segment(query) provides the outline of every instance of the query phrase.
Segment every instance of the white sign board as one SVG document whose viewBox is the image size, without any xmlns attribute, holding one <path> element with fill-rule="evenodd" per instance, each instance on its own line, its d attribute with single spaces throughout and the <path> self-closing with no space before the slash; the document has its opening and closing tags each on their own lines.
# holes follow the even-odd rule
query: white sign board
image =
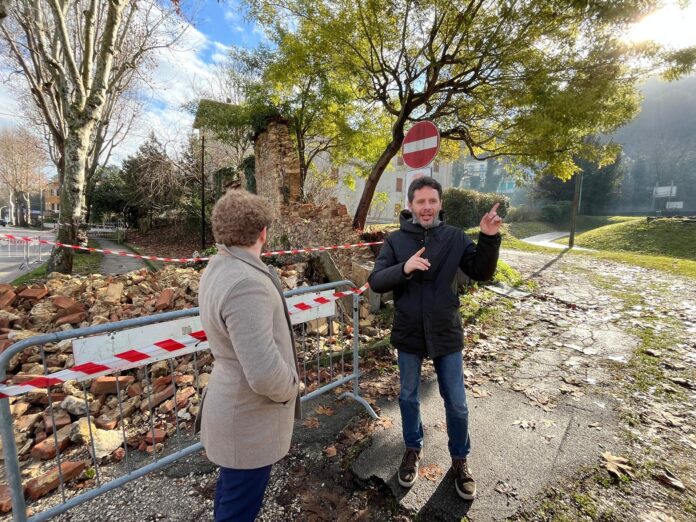
<svg viewBox="0 0 696 522">
<path fill-rule="evenodd" d="M 292 325 L 295 325 L 312 320 L 327 317 L 331 317 L 336 315 L 336 302 L 332 301 L 318 306 L 305 311 L 301 311 L 293 307 L 295 304 L 302 303 L 315 304 L 311 301 L 319 297 L 330 298 L 336 292 L 332 291 L 325 291 L 323 292 L 318 292 L 303 294 L 286 298 L 288 309 L 292 312 L 290 316 Z"/>
<path fill-rule="evenodd" d="M 405 177 L 405 189 L 403 193 L 404 195 L 404 208 L 408 208 L 408 188 L 413 181 L 421 177 L 431 177 L 431 167 L 427 167 L 422 169 L 412 170 L 407 171 Z"/>
<path fill-rule="evenodd" d="M 677 186 L 655 186 L 653 192 L 653 198 L 676 197 L 676 192 Z"/>
<path fill-rule="evenodd" d="M 73 352 L 76 365 L 92 362 L 99 362 L 131 349 L 143 348 L 164 340 L 181 338 L 192 332 L 203 330 L 199 316 L 179 319 L 151 325 L 79 339 L 73 341 Z M 148 364 L 154 362 L 206 349 L 208 348 L 208 342 L 201 342 L 170 353 L 166 353 L 148 360 Z M 105 371 L 101 373 L 85 376 L 82 380 L 91 379 L 114 372 Z M 123 369 L 142 366 L 142 362 L 136 362 Z"/>
<path fill-rule="evenodd" d="M 674 201 L 670 202 L 666 202 L 666 209 L 683 209 L 683 201 Z"/>
</svg>

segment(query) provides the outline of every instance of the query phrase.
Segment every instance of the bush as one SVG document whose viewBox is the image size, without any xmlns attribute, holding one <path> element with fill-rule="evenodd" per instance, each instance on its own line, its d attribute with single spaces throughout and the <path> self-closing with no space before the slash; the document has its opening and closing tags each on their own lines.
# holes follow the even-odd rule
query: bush
<svg viewBox="0 0 696 522">
<path fill-rule="evenodd" d="M 495 203 L 501 204 L 496 212 L 505 219 L 509 209 L 509 198 L 500 194 L 488 193 L 480 193 L 474 190 L 452 189 L 447 189 L 443 195 L 443 208 L 447 224 L 465 229 L 478 225 L 483 215 L 490 210 Z"/>
<path fill-rule="evenodd" d="M 516 222 L 528 222 L 537 221 L 541 220 L 541 216 L 538 210 L 526 205 L 521 205 L 521 206 L 512 208 L 509 210 L 505 219 L 507 223 Z"/>
<path fill-rule="evenodd" d="M 541 220 L 552 223 L 559 223 L 561 215 L 561 211 L 558 205 L 554 204 L 550 204 L 542 207 L 541 210 Z"/>
<path fill-rule="evenodd" d="M 570 220 L 572 207 L 572 201 L 560 201 L 555 204 L 558 206 L 560 215 L 560 221 L 567 224 Z"/>
</svg>

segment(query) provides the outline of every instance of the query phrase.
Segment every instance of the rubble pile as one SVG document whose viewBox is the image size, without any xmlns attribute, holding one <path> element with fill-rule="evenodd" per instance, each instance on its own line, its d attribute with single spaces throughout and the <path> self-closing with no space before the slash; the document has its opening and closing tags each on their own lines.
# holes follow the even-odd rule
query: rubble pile
<svg viewBox="0 0 696 522">
<path fill-rule="evenodd" d="M 129 449 L 150 453 L 161 449 L 163 441 L 175 431 L 177 422 L 188 424 L 198 412 L 199 393 L 207 383 L 212 363 L 210 353 L 195 357 L 190 355 L 125 372 L 121 375 L 107 375 L 82 383 L 70 381 L 53 385 L 50 389 L 39 389 L 10 399 L 17 448 L 28 498 L 37 500 L 59 486 L 56 456 L 60 449 L 62 473 L 65 480 L 83 477 L 92 462 L 118 461 L 125 456 L 124 435 Z M 0 352 L 19 340 L 45 333 L 62 331 L 197 306 L 200 272 L 190 268 L 167 267 L 154 275 L 145 269 L 118 276 L 91 275 L 84 277 L 54 273 L 49 275 L 45 283 L 15 287 L 0 284 Z M 71 340 L 44 345 L 44 356 L 38 346 L 13 355 L 7 367 L 6 384 L 19 384 L 42 375 L 74 366 Z M 10 511 L 9 490 L 4 484 L 0 489 L 0 511 Z M 155 413 L 151 420 L 150 405 Z"/>
<path fill-rule="evenodd" d="M 105 464 L 122 460 L 128 452 L 141 452 L 145 455 L 162 450 L 166 439 L 179 430 L 185 433 L 191 427 L 199 409 L 200 397 L 209 380 L 213 359 L 209 352 L 183 356 L 81 382 L 69 381 L 10 398 L 16 443 L 27 498 L 39 499 L 59 487 L 58 466 L 62 466 L 63 478 L 77 488 L 87 487 L 92 478 L 91 465 L 95 462 Z M 118 276 L 72 276 L 56 273 L 50 274 L 45 283 L 18 286 L 0 285 L 0 353 L 19 340 L 46 333 L 68 330 L 197 306 L 200 272 L 195 269 L 170 266 L 152 274 L 145 269 Z M 8 364 L 5 384 L 18 384 L 74 366 L 71 340 L 45 344 L 43 356 L 40 347 L 29 348 L 13 356 Z M 297 327 L 299 350 L 308 361 L 316 360 L 317 354 L 351 349 L 352 325 L 318 319 Z M 294 263 L 276 269 L 285 289 L 312 284 L 309 263 Z M 301 371 L 309 392 L 323 380 L 312 365 L 303 364 Z M 0 483 L 0 512 L 12 509 L 9 488 Z M 368 311 L 364 306 L 361 310 L 361 327 L 367 328 Z M 56 457 L 60 450 L 60 464 Z"/>
</svg>

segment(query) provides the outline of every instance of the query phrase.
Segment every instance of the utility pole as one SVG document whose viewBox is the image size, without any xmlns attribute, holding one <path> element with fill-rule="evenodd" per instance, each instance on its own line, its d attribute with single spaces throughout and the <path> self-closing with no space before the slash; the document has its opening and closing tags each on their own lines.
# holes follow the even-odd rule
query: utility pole
<svg viewBox="0 0 696 522">
<path fill-rule="evenodd" d="M 205 136 L 203 132 L 201 132 L 201 255 L 205 248 L 205 168 L 204 164 L 205 156 Z"/>
<path fill-rule="evenodd" d="M 579 210 L 580 198 L 582 187 L 582 171 L 580 171 L 575 174 L 575 180 L 574 195 L 572 204 L 571 215 L 571 221 L 569 243 L 569 248 L 573 249 L 576 229 L 577 214 Z"/>
</svg>

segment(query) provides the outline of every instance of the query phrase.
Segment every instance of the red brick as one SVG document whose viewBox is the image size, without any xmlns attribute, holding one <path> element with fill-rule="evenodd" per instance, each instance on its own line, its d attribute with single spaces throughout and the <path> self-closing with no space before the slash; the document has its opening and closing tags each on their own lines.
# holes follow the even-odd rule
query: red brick
<svg viewBox="0 0 696 522">
<path fill-rule="evenodd" d="M 171 385 L 162 391 L 153 395 L 152 396 L 150 401 L 146 400 L 143 400 L 140 408 L 142 412 L 148 411 L 149 406 L 149 402 L 151 402 L 153 408 L 157 406 L 167 399 L 174 395 L 174 385 Z"/>
<path fill-rule="evenodd" d="M 34 446 L 31 451 L 31 456 L 36 459 L 43 460 L 48 460 L 54 458 L 57 453 L 55 441 L 55 437 L 52 435 L 48 436 L 42 441 Z M 70 439 L 69 437 L 72 426 L 67 426 L 58 431 L 57 435 L 58 441 L 58 446 L 62 452 L 70 443 Z"/>
<path fill-rule="evenodd" d="M 54 415 L 56 423 L 57 431 L 64 427 L 72 423 L 72 421 L 68 412 L 64 410 L 60 409 L 54 409 Z M 45 431 L 49 434 L 53 433 L 54 430 L 53 425 L 53 420 L 49 408 L 43 415 L 45 426 Z"/>
<path fill-rule="evenodd" d="M 14 291 L 9 291 L 0 296 L 0 308 L 5 309 L 9 307 L 13 304 L 16 299 L 16 295 Z M 2 326 L 5 327 L 7 326 Z"/>
<path fill-rule="evenodd" d="M 167 432 L 161 429 L 155 428 L 153 437 L 153 430 L 148 430 L 144 437 L 144 441 L 149 445 L 154 445 L 158 443 L 162 443 L 167 436 Z"/>
<path fill-rule="evenodd" d="M 0 341 L 0 354 L 15 342 L 13 340 L 5 339 L 4 339 Z"/>
<path fill-rule="evenodd" d="M 60 482 L 58 470 L 58 465 L 45 474 L 41 476 L 28 481 L 25 487 L 26 494 L 31 500 L 36 500 L 44 496 L 59 486 Z M 62 462 L 60 466 L 64 481 L 67 482 L 80 475 L 88 464 L 88 461 L 84 460 L 82 461 L 70 461 Z"/>
<path fill-rule="evenodd" d="M 130 398 L 142 395 L 143 391 L 142 386 L 138 383 L 132 383 L 128 388 L 127 392 Z"/>
<path fill-rule="evenodd" d="M 12 506 L 11 490 L 8 485 L 4 484 L 0 484 L 0 512 L 6 513 L 12 510 Z"/>
<path fill-rule="evenodd" d="M 172 375 L 166 375 L 161 377 L 154 379 L 153 384 L 153 393 L 157 393 L 163 390 L 167 385 L 171 384 L 172 380 Z"/>
<path fill-rule="evenodd" d="M 78 323 L 82 321 L 86 318 L 87 314 L 86 312 L 77 312 L 79 313 L 74 313 L 60 318 L 56 321 L 56 325 L 71 324 Z"/>
<path fill-rule="evenodd" d="M 18 297 L 26 299 L 38 300 L 42 299 L 48 295 L 48 289 L 44 286 L 37 288 L 30 288 L 22 291 L 18 296 Z"/>
<path fill-rule="evenodd" d="M 118 423 L 118 419 L 107 415 L 102 415 L 95 419 L 95 424 L 98 428 L 106 430 L 111 430 L 115 429 Z"/>
<path fill-rule="evenodd" d="M 194 376 L 192 375 L 178 375 L 174 377 L 174 381 L 178 386 L 191 385 L 194 383 Z"/>
<path fill-rule="evenodd" d="M 53 300 L 54 306 L 59 309 L 68 310 L 78 303 L 73 299 L 65 296 L 55 296 Z"/>
<path fill-rule="evenodd" d="M 14 289 L 14 287 L 12 285 L 4 283 L 0 284 L 0 295 L 1 295 L 9 291 L 13 291 Z"/>
<path fill-rule="evenodd" d="M 112 394 L 117 394 L 117 382 L 121 390 L 125 389 L 127 385 L 134 382 L 135 378 L 132 376 L 121 376 L 117 377 L 113 376 L 102 376 L 93 380 L 91 385 L 90 392 L 95 395 Z"/>
<path fill-rule="evenodd" d="M 156 301 L 155 306 L 156 310 L 163 310 L 171 307 L 173 303 L 174 299 L 174 289 L 170 288 L 167 288 L 161 292 Z"/>
<path fill-rule="evenodd" d="M 178 409 L 182 409 L 188 403 L 188 399 L 192 396 L 195 395 L 196 391 L 194 387 L 188 387 L 183 389 L 176 393 L 176 400 Z"/>
<path fill-rule="evenodd" d="M 51 392 L 51 399 L 54 405 L 63 401 L 67 395 L 67 394 L 60 392 Z M 48 406 L 49 402 L 48 398 L 48 394 L 42 394 L 38 399 L 38 403 L 44 406 Z"/>
<path fill-rule="evenodd" d="M 119 447 L 111 455 L 113 460 L 117 462 L 122 460 L 125 456 L 125 450 L 123 447 Z"/>
</svg>

